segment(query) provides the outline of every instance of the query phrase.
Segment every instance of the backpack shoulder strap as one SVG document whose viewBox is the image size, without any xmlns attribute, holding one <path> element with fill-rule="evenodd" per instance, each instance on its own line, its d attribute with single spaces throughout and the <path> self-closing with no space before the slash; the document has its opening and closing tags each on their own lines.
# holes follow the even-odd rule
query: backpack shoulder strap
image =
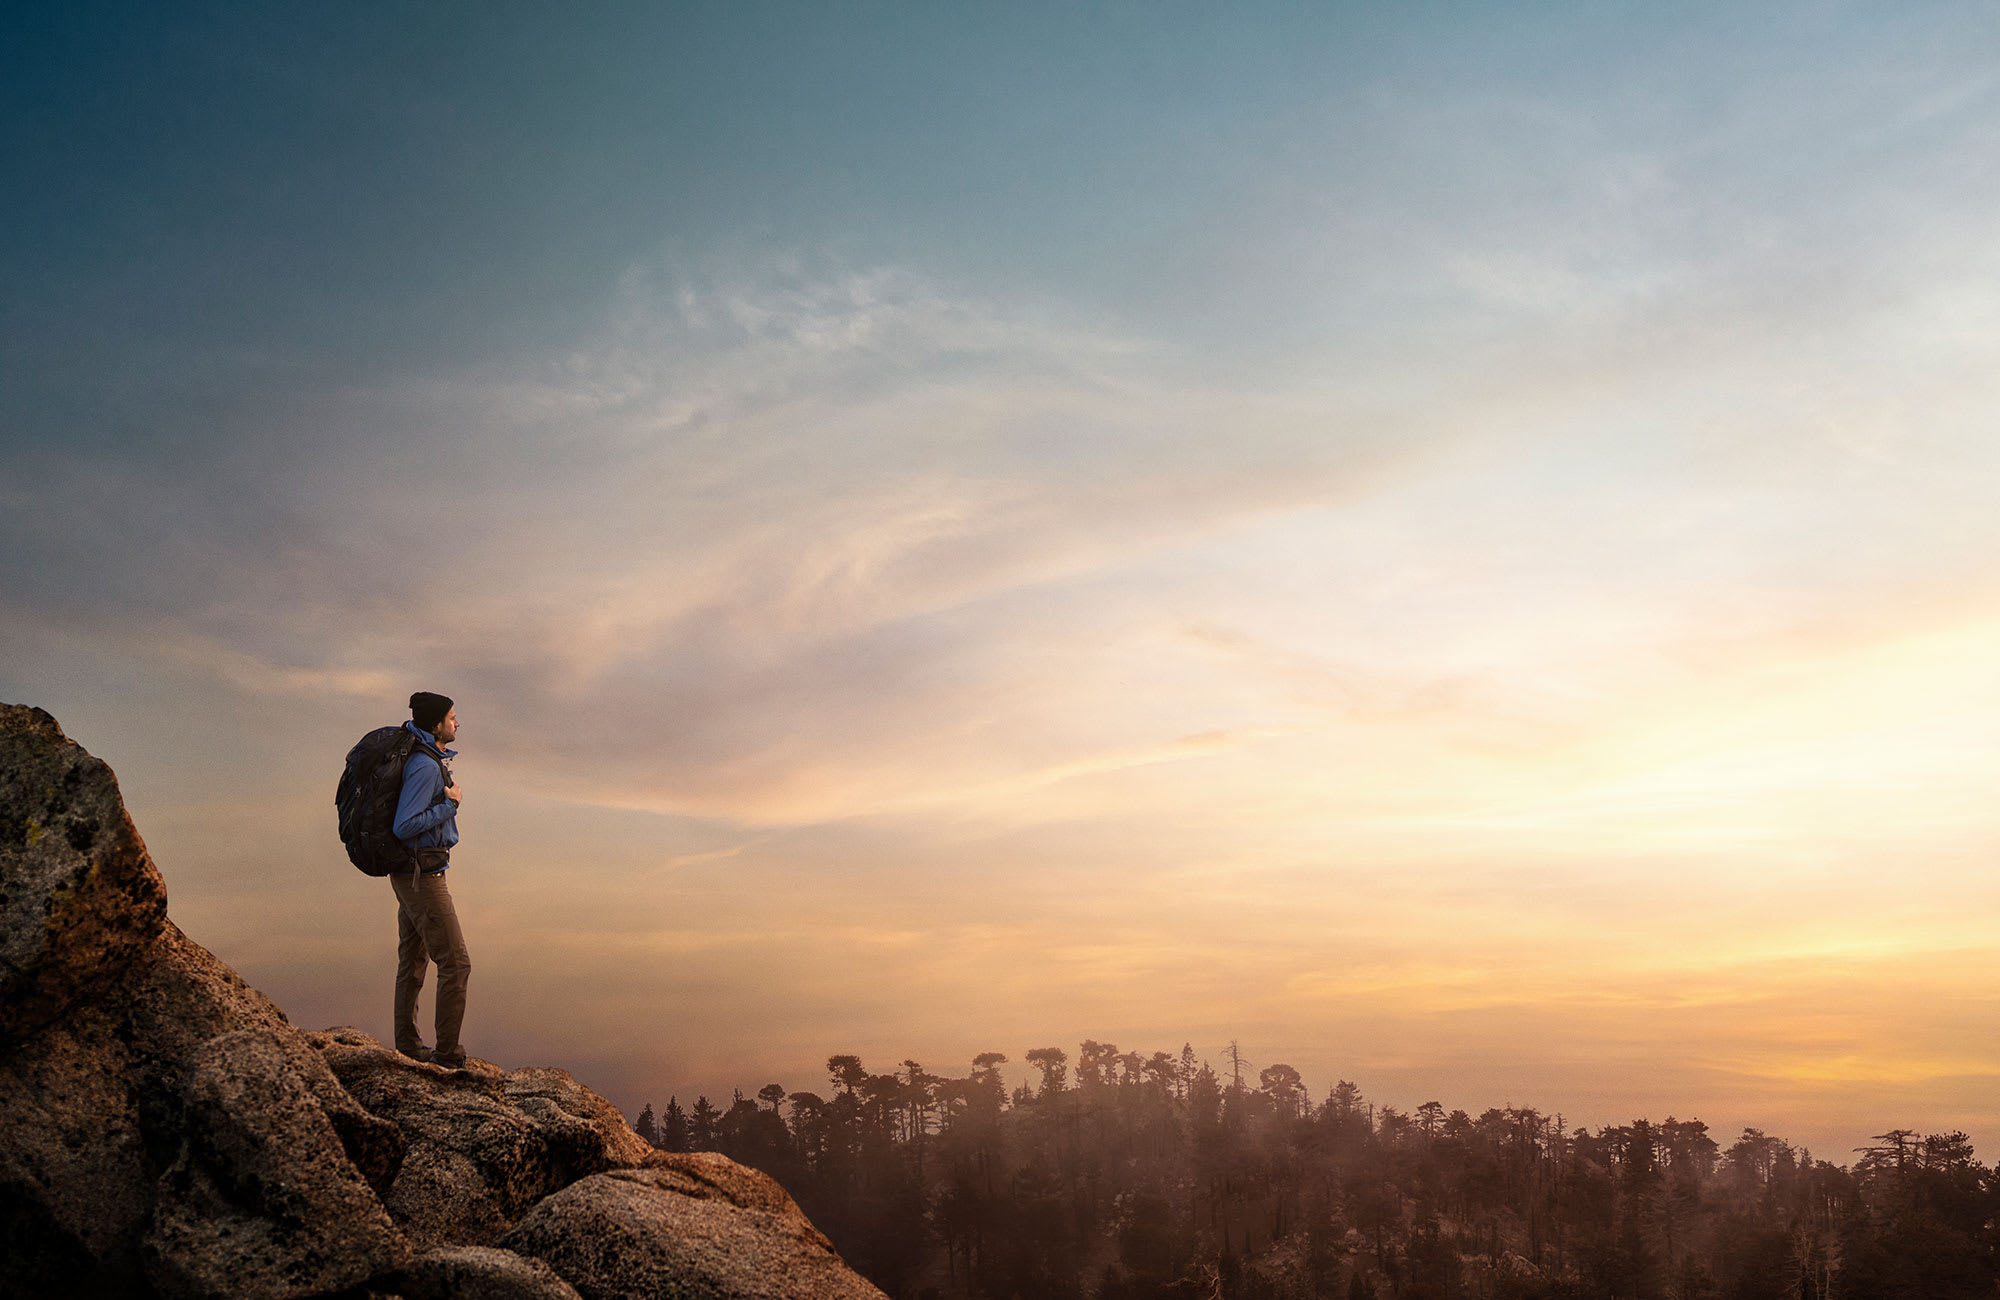
<svg viewBox="0 0 2000 1300">
<path fill-rule="evenodd" d="M 404 760 L 405 771 L 410 760 L 421 755 L 436 764 L 439 770 L 441 782 L 437 796 L 433 800 L 433 804 L 446 798 L 443 791 L 451 786 L 453 779 L 449 766 L 441 754 L 412 735 L 409 751 Z"/>
</svg>

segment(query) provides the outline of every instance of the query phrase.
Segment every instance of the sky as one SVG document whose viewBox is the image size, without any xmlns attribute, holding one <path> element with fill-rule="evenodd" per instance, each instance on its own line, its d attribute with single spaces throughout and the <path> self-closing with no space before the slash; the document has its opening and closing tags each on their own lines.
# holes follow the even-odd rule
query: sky
<svg viewBox="0 0 2000 1300">
<path fill-rule="evenodd" d="M 2000 510 L 2000 12 L 1988 4 L 1775 4 L 204 6 L 40 6 L 0 56 L 0 700 L 42 706 L 116 771 L 183 927 L 311 1028 L 346 1023 L 389 1038 L 394 903 L 343 858 L 330 798 L 346 748 L 424 688 L 456 699 L 464 802 L 451 882 L 473 958 L 467 1046 L 500 1064 L 562 1064 L 626 1109 L 765 1085 L 826 1092 L 829 1054 L 963 1075 L 976 1053 L 1098 1042 L 1297 1067 L 1316 1096 L 1346 1078 L 1380 1104 L 1536 1107 L 1586 1126 L 1698 1116 L 1725 1142 L 1754 1125 L 1838 1162 L 1887 1129 L 1962 1130 L 2000 1157 L 2000 880 Z"/>
</svg>

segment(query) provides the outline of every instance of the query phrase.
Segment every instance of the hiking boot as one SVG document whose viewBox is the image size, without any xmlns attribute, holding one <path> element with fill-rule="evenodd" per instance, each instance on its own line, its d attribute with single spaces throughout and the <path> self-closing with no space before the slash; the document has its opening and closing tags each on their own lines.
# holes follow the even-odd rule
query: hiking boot
<svg viewBox="0 0 2000 1300">
<path fill-rule="evenodd" d="M 448 1055 L 442 1053 L 432 1052 L 428 1059 L 434 1064 L 451 1069 L 457 1069 L 464 1068 L 468 1057 L 462 1048 L 454 1054 Z"/>
<path fill-rule="evenodd" d="M 435 1055 L 433 1048 L 420 1044 L 413 1048 L 404 1048 L 398 1049 L 402 1055 L 420 1062 L 431 1062 Z"/>
</svg>

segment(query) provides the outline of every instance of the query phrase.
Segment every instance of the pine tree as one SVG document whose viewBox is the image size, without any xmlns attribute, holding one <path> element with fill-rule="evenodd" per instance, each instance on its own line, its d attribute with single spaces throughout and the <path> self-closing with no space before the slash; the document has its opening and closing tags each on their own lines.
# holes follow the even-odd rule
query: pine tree
<svg viewBox="0 0 2000 1300">
<path fill-rule="evenodd" d="M 676 1097 L 671 1097 L 661 1126 L 657 1145 L 670 1152 L 686 1152 L 689 1148 L 690 1130 L 686 1114 L 679 1106 Z"/>
<path fill-rule="evenodd" d="M 699 1095 L 689 1115 L 688 1149 L 695 1151 L 713 1151 L 718 1149 L 720 1113 L 704 1095 Z"/>
</svg>

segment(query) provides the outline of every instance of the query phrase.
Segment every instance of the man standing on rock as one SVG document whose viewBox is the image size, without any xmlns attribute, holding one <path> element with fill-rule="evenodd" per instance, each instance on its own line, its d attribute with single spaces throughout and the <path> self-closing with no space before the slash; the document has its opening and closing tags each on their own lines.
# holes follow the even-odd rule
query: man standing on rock
<svg viewBox="0 0 2000 1300">
<path fill-rule="evenodd" d="M 402 788 L 393 823 L 394 834 L 413 851 L 414 868 L 389 875 L 398 903 L 399 944 L 395 991 L 394 1030 L 396 1047 L 407 1056 L 457 1068 L 467 1059 L 460 1037 L 471 963 L 445 878 L 451 849 L 459 840 L 455 819 L 462 795 L 446 764 L 457 752 L 444 747 L 456 738 L 458 723 L 451 698 L 422 690 L 409 697 L 413 719 L 405 725 L 417 739 L 404 769 Z M 418 997 L 425 979 L 427 959 L 438 966 L 435 1050 L 423 1046 L 415 1022 Z"/>
</svg>

